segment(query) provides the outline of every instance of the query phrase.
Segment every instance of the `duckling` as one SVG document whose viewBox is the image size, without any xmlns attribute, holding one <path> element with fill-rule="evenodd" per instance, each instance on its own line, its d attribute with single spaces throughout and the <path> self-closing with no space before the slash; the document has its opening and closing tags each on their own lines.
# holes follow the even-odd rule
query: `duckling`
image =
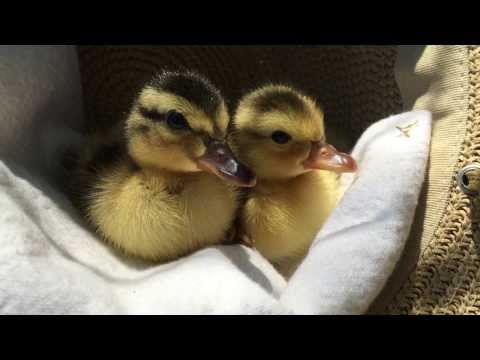
<svg viewBox="0 0 480 360">
<path fill-rule="evenodd" d="M 246 95 L 240 100 L 233 119 L 233 129 L 229 138 L 231 146 L 241 162 L 251 169 L 257 175 L 257 186 L 247 190 L 245 203 L 239 213 L 238 237 L 244 244 L 252 246 L 274 265 L 285 277 L 289 277 L 306 254 L 317 233 L 337 203 L 339 193 L 338 174 L 342 172 L 354 172 L 357 168 L 356 162 L 350 155 L 337 151 L 333 146 L 326 143 L 324 125 L 324 115 L 313 99 L 291 87 L 283 85 L 267 85 Z"/>
<path fill-rule="evenodd" d="M 237 160 L 225 140 L 230 119 L 220 91 L 208 80 L 200 74 L 190 71 L 174 72 L 166 71 L 155 76 L 140 92 L 133 103 L 125 121 L 120 122 L 106 134 L 92 136 L 82 153 L 67 156 L 66 167 L 70 170 L 67 192 L 88 221 L 105 240 L 128 255 L 151 261 L 166 262 L 188 254 L 201 248 L 222 242 L 234 219 L 238 204 L 238 187 L 249 187 L 255 185 L 255 175 Z"/>
</svg>

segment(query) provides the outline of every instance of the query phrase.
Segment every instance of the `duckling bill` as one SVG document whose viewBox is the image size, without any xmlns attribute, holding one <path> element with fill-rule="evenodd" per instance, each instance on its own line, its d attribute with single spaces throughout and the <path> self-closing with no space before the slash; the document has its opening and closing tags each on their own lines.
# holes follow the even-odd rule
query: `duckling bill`
<svg viewBox="0 0 480 360">
<path fill-rule="evenodd" d="M 169 261 L 204 247 L 222 242 L 232 224 L 238 204 L 238 187 L 252 187 L 256 180 L 254 173 L 237 160 L 226 141 L 229 118 L 225 103 L 219 90 L 206 78 L 194 72 L 164 72 L 155 76 L 138 94 L 125 121 L 105 134 L 98 134 L 90 139 L 87 147 L 75 157 L 73 169 L 69 172 L 67 192 L 88 221 L 105 240 L 128 255 L 155 261 Z"/>
<path fill-rule="evenodd" d="M 354 159 L 348 154 L 339 151 L 332 145 L 319 141 L 312 141 L 311 145 L 311 149 L 307 159 L 303 161 L 304 168 L 310 170 L 324 170 L 336 172 L 336 173 L 353 172 L 357 172 L 357 165 Z"/>
<path fill-rule="evenodd" d="M 212 173 L 213 174 L 228 181 L 230 181 L 238 186 L 245 187 L 251 187 L 255 186 L 256 180 L 254 173 L 248 168 L 237 161 L 233 153 L 224 141 L 209 141 L 205 154 L 198 159 L 198 164 L 199 168 Z"/>
</svg>

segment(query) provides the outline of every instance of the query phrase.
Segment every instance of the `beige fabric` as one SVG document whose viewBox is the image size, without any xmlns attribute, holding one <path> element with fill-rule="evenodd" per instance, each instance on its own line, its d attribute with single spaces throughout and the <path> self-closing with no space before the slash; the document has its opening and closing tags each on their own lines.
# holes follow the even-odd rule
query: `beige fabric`
<svg viewBox="0 0 480 360">
<path fill-rule="evenodd" d="M 460 168 L 471 162 L 478 161 L 480 126 L 480 48 L 475 46 L 427 46 L 423 52 L 413 72 L 408 73 L 408 69 L 399 69 L 398 80 L 407 105 L 418 87 L 429 83 L 425 93 L 412 103 L 414 108 L 423 108 L 433 112 L 434 121 L 430 164 L 424 189 L 406 252 L 386 288 L 371 309 L 373 313 L 384 312 L 396 314 L 451 314 L 480 313 L 480 261 L 476 219 L 472 224 L 472 200 L 458 190 L 455 175 Z"/>
<path fill-rule="evenodd" d="M 430 88 L 415 101 L 413 109 L 423 109 L 431 111 L 435 122 L 432 131 L 431 151 L 427 179 L 427 191 L 422 202 L 426 202 L 426 209 L 423 230 L 414 227 L 414 235 L 421 235 L 421 252 L 430 242 L 434 232 L 445 210 L 448 195 L 448 191 L 452 184 L 452 175 L 458 162 L 461 146 L 465 137 L 468 105 L 469 99 L 469 67 L 467 46 L 427 46 L 424 51 L 415 69 L 415 76 L 430 78 Z M 409 72 L 399 72 L 397 80 L 401 89 L 405 88 L 405 94 L 409 93 L 408 87 L 414 80 Z"/>
</svg>

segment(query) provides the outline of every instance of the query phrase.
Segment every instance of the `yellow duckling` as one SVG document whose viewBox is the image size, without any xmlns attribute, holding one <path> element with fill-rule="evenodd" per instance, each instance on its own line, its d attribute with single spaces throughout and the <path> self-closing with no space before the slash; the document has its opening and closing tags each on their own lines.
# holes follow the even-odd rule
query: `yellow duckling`
<svg viewBox="0 0 480 360">
<path fill-rule="evenodd" d="M 321 226 L 337 203 L 338 195 L 338 173 L 356 171 L 356 163 L 351 156 L 339 152 L 332 146 L 325 142 L 324 116 L 322 111 L 311 98 L 290 87 L 279 85 L 268 85 L 248 94 L 240 101 L 233 121 L 234 129 L 229 140 L 240 161 L 253 170 L 258 178 L 256 187 L 248 190 L 246 202 L 240 212 L 238 237 L 255 248 L 287 277 L 294 271 L 299 262 L 303 259 Z"/>
<path fill-rule="evenodd" d="M 126 120 L 107 134 L 91 138 L 83 152 L 71 159 L 68 192 L 74 202 L 101 236 L 116 247 L 128 254 L 148 260 L 169 261 L 204 247 L 222 242 L 234 219 L 238 204 L 236 186 L 254 186 L 255 176 L 236 160 L 225 141 L 229 119 L 225 103 L 220 93 L 207 79 L 197 73 L 189 72 L 165 72 L 158 75 L 143 88 L 133 104 Z"/>
</svg>

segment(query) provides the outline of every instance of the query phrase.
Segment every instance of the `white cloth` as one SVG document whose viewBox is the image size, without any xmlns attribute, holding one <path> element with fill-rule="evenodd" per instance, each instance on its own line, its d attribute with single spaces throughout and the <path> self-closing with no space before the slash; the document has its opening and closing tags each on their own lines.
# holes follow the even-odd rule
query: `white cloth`
<svg viewBox="0 0 480 360">
<path fill-rule="evenodd" d="M 172 263 L 148 267 L 140 262 L 127 261 L 112 250 L 87 229 L 68 201 L 54 186 L 47 165 L 58 145 L 72 141 L 62 129 L 77 126 L 81 117 L 80 82 L 74 48 L 49 46 L 0 46 L 0 314 L 288 314 L 292 313 L 353 314 L 363 313 L 381 289 L 400 256 L 409 231 L 424 175 L 430 139 L 430 114 L 420 111 L 402 114 L 380 121 L 368 129 L 359 141 L 353 153 L 361 168 L 352 184 L 354 176 L 346 175 L 342 179 L 346 191 L 343 199 L 318 236 L 311 252 L 288 284 L 259 253 L 242 246 L 221 246 L 204 249 Z M 410 137 L 403 135 L 396 127 L 414 122 L 418 123 L 410 132 Z"/>
</svg>

